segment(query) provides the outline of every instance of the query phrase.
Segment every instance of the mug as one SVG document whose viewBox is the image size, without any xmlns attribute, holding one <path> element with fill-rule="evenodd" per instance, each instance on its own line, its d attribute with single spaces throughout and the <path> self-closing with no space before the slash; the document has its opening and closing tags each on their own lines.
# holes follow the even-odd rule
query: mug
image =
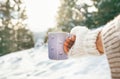
<svg viewBox="0 0 120 79">
<path fill-rule="evenodd" d="M 68 57 L 65 53 L 64 48 L 63 50 L 64 45 L 63 47 L 64 43 L 64 40 L 65 42 L 66 38 L 70 36 L 70 34 L 66 32 L 49 32 L 48 35 L 48 53 L 49 59 L 58 60 L 63 60 L 68 58 Z"/>
</svg>

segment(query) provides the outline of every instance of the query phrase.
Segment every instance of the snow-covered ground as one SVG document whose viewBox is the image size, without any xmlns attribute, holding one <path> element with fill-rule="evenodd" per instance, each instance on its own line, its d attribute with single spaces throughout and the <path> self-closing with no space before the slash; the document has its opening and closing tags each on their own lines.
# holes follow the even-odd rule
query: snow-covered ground
<svg viewBox="0 0 120 79">
<path fill-rule="evenodd" d="M 43 45 L 44 46 L 34 48 L 27 50 L 17 52 L 13 53 L 0 57 L 0 79 L 110 79 L 110 72 L 109 67 L 107 62 L 106 57 L 105 55 L 98 57 L 90 56 L 74 59 L 68 58 L 70 59 L 64 60 L 50 60 L 48 57 L 48 53 L 47 46 Z"/>
</svg>

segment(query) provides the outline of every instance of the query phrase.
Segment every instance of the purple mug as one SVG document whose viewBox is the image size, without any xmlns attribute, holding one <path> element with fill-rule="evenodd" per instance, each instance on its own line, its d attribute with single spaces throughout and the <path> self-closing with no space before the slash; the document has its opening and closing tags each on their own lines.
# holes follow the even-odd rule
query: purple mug
<svg viewBox="0 0 120 79">
<path fill-rule="evenodd" d="M 64 42 L 67 37 L 69 37 L 69 33 L 65 32 L 49 32 L 48 35 L 48 53 L 49 59 L 58 60 L 63 60 L 68 58 L 68 57 L 65 53 L 63 48 Z"/>
</svg>

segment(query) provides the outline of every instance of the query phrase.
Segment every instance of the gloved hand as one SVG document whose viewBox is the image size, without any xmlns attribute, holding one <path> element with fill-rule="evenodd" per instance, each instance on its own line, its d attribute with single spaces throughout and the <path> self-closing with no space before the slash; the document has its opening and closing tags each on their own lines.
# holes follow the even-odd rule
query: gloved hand
<svg viewBox="0 0 120 79">
<path fill-rule="evenodd" d="M 98 55 L 100 55 L 100 53 L 97 49 L 96 45 L 96 41 L 99 33 L 101 30 L 101 28 L 94 30 L 89 30 L 89 29 L 85 27 L 77 26 L 78 27 L 74 27 L 71 31 L 70 33 L 72 36 L 66 39 L 66 41 L 64 43 L 64 50 L 68 56 L 73 57 L 78 57 L 89 54 Z"/>
</svg>

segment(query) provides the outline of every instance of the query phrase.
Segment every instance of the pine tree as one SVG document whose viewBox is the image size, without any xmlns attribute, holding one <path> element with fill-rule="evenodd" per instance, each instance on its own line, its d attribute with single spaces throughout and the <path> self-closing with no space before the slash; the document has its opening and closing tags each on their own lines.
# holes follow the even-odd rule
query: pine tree
<svg viewBox="0 0 120 79">
<path fill-rule="evenodd" d="M 33 46 L 34 46 L 33 43 L 32 34 L 27 28 L 27 23 L 26 25 L 25 21 L 27 18 L 25 7 L 23 0 L 2 0 L 4 1 L 0 1 L 0 55 L 2 55 L 12 52 L 20 50 L 29 48 Z"/>
<path fill-rule="evenodd" d="M 81 5 L 80 3 L 80 5 L 76 5 L 76 2 L 81 0 L 61 0 L 61 5 L 58 12 L 57 23 L 58 24 L 57 27 L 62 29 L 64 31 L 70 31 L 71 29 L 72 28 L 78 25 L 83 26 L 87 26 L 89 28 L 96 28 L 101 26 L 104 25 L 111 20 L 116 16 L 119 14 L 120 14 L 120 0 L 91 0 L 93 1 L 93 5 L 92 5 L 85 3 Z M 73 9 L 73 8 L 77 9 L 79 12 L 80 14 L 81 12 L 81 18 L 80 15 L 77 14 L 76 18 L 74 18 L 74 15 L 76 15 L 76 13 Z M 96 9 L 96 11 L 91 11 L 93 12 L 88 11 L 93 7 L 97 8 Z M 79 7 L 76 7 L 77 6 Z M 77 19 L 78 18 L 80 19 Z"/>
<path fill-rule="evenodd" d="M 82 21 L 80 22 L 85 23 L 83 24 L 89 28 L 94 28 L 99 27 L 103 25 L 104 25 L 111 20 L 116 16 L 119 14 L 120 14 L 120 8 L 119 10 L 120 6 L 120 0 L 92 0 L 94 4 L 91 6 L 87 5 L 89 4 L 83 4 L 85 5 L 81 8 L 85 10 L 85 12 L 83 12 L 84 18 L 86 18 Z M 97 10 L 98 11 L 89 12 L 88 9 L 89 8 L 94 6 Z"/>
<path fill-rule="evenodd" d="M 68 31 L 68 33 L 71 29 L 72 28 L 75 26 L 79 25 L 79 21 L 81 20 L 81 16 L 78 15 L 76 18 L 76 12 L 72 9 L 75 9 L 77 0 L 61 0 L 61 6 L 59 8 L 57 19 L 57 27 L 64 31 Z"/>
</svg>

